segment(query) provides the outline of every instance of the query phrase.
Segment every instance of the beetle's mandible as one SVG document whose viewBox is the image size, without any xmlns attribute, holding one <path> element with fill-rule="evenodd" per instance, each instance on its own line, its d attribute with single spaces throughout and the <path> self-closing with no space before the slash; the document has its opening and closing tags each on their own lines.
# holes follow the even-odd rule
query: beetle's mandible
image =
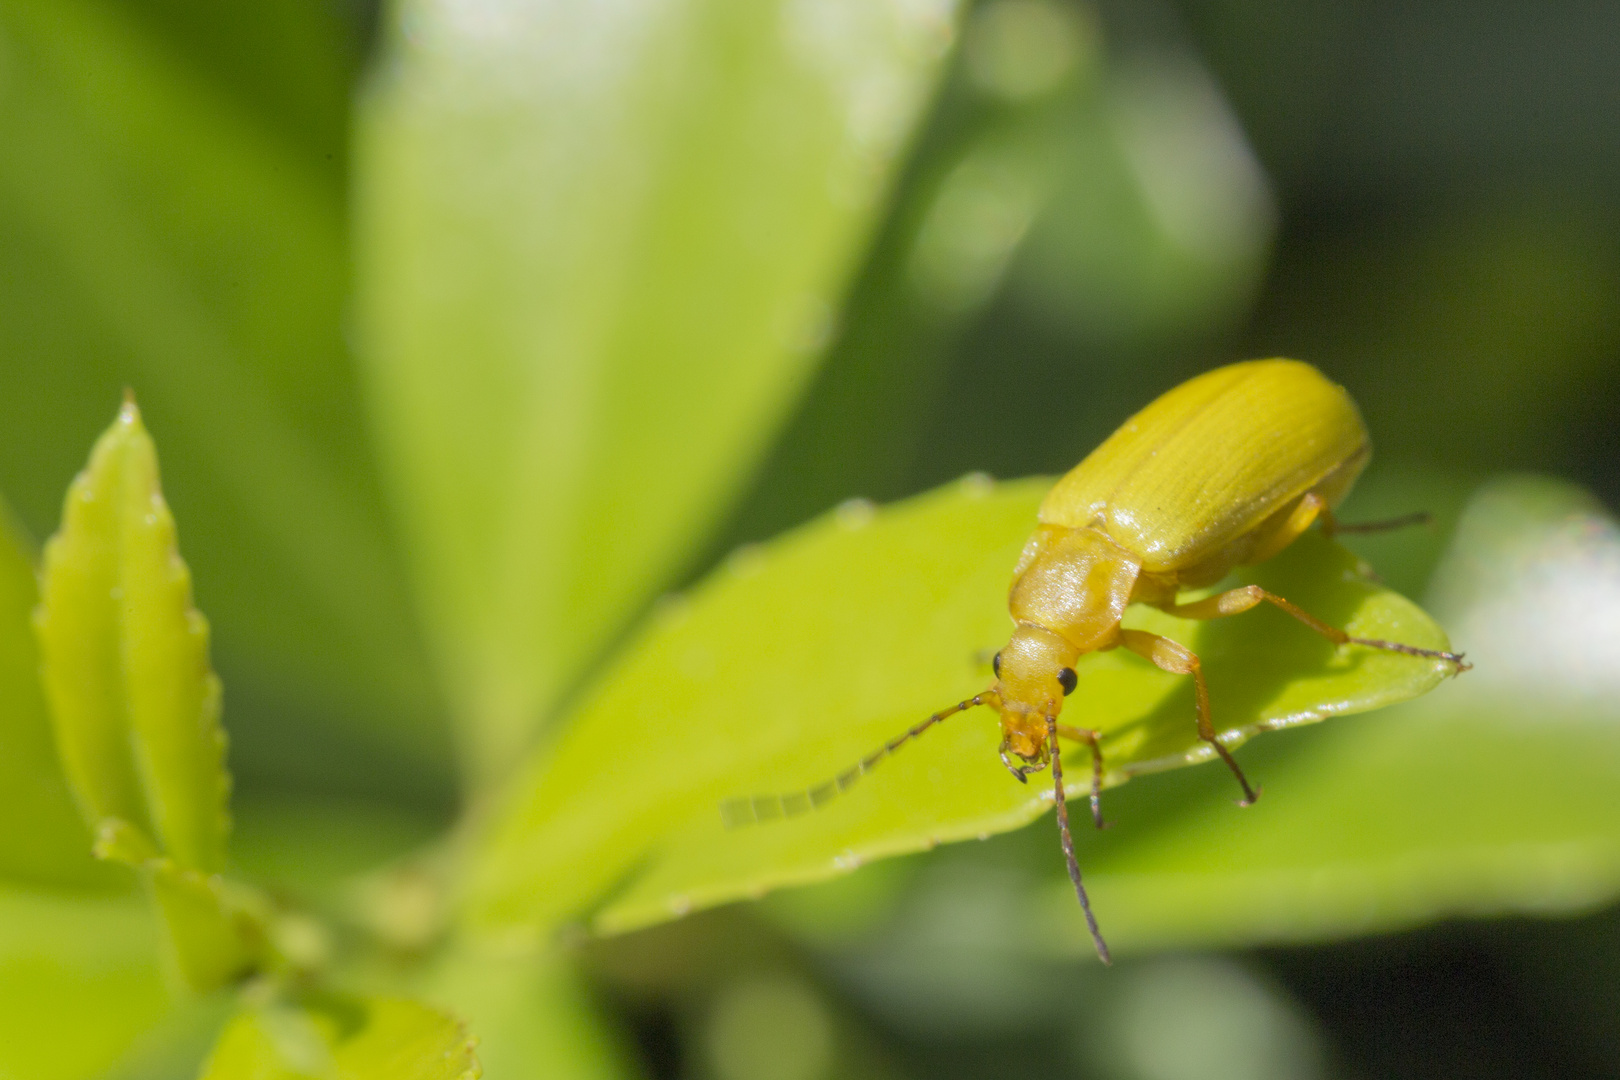
<svg viewBox="0 0 1620 1080">
<path fill-rule="evenodd" d="M 1039 508 L 1037 527 L 1018 560 L 1008 598 L 1014 633 L 994 660 L 995 682 L 988 690 L 928 717 L 828 783 L 803 794 L 738 800 L 724 809 L 731 823 L 807 810 L 846 788 L 890 753 L 948 716 L 978 705 L 995 707 L 1001 716 L 1001 759 L 1018 780 L 1050 766 L 1062 843 L 1070 874 L 1101 958 L 1110 959 L 1086 897 L 1073 848 L 1064 795 L 1060 738 L 1086 744 L 1091 758 L 1091 810 L 1099 827 L 1103 762 L 1098 732 L 1058 723 L 1065 697 L 1076 687 L 1075 663 L 1087 653 L 1124 647 L 1166 671 L 1194 678 L 1196 731 L 1233 772 L 1247 806 L 1258 796 L 1217 734 L 1199 657 L 1176 640 L 1119 625 L 1129 604 L 1145 604 L 1185 619 L 1216 619 L 1271 603 L 1335 644 L 1350 644 L 1449 662 L 1458 673 L 1467 667 L 1460 655 L 1349 635 L 1254 584 L 1184 604 L 1180 592 L 1212 585 L 1234 568 L 1267 561 L 1317 522 L 1330 534 L 1336 529 L 1331 510 L 1345 497 L 1370 456 L 1369 437 L 1350 395 L 1306 362 L 1275 359 L 1230 364 L 1184 382 L 1144 407 L 1053 486 Z"/>
</svg>

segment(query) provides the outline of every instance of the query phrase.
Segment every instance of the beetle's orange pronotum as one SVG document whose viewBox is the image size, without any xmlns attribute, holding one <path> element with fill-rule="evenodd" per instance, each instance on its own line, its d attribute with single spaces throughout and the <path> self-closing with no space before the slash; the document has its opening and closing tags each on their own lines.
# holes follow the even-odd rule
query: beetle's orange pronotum
<svg viewBox="0 0 1620 1080">
<path fill-rule="evenodd" d="M 1060 834 L 1068 869 L 1099 954 L 1106 963 L 1109 953 L 1091 911 L 1073 849 L 1064 795 L 1060 738 L 1087 745 L 1092 763 L 1091 809 L 1100 827 L 1099 791 L 1104 768 L 1097 732 L 1058 723 L 1064 699 L 1076 686 L 1075 662 L 1086 653 L 1124 647 L 1169 672 L 1193 676 L 1197 732 L 1229 766 L 1250 805 L 1257 794 L 1218 737 L 1198 655 L 1172 639 L 1119 625 L 1128 605 L 1142 603 L 1186 619 L 1216 619 L 1271 603 L 1330 641 L 1444 660 L 1459 672 L 1467 667 L 1460 655 L 1349 635 L 1257 585 L 1238 587 L 1189 603 L 1177 602 L 1181 591 L 1213 585 L 1235 567 L 1260 563 L 1278 554 L 1316 521 L 1330 534 L 1336 527 L 1330 510 L 1346 495 L 1371 454 L 1367 431 L 1350 396 L 1307 363 L 1275 359 L 1232 364 L 1203 374 L 1167 392 L 1131 418 L 1051 488 L 1039 509 L 1036 528 L 1014 570 L 1008 605 L 1016 629 L 994 661 L 995 682 L 988 690 L 930 716 L 822 787 L 806 793 L 735 800 L 723 808 L 729 823 L 779 816 L 790 804 L 816 805 L 848 786 L 890 753 L 948 716 L 981 704 L 1000 711 L 1002 760 L 1017 779 L 1051 766 Z"/>
</svg>

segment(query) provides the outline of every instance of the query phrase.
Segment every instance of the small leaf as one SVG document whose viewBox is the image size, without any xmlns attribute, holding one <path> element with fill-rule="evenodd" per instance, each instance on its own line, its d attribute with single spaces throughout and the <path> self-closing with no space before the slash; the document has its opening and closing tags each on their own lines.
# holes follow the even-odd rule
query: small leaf
<svg viewBox="0 0 1620 1080">
<path fill-rule="evenodd" d="M 174 521 L 160 491 L 156 453 L 133 401 L 128 400 L 110 429 L 95 443 L 88 466 L 70 485 L 60 530 L 46 546 L 36 623 L 46 688 L 67 773 L 86 818 L 93 827 L 112 817 L 146 833 L 180 866 L 213 872 L 223 865 L 228 824 L 224 737 L 218 722 L 220 687 L 208 664 L 208 625 L 191 604 L 190 576 L 178 553 Z"/>
<path fill-rule="evenodd" d="M 1014 783 L 998 760 L 999 729 L 989 710 L 952 718 L 813 815 L 727 830 L 718 807 L 727 798 L 804 789 L 831 777 L 931 712 L 985 688 L 992 679 L 984 656 L 1007 639 L 1007 582 L 1049 481 L 1024 481 L 999 487 L 971 480 L 880 512 L 850 508 L 755 552 L 741 553 L 688 600 L 672 603 L 595 688 L 556 745 L 527 771 L 485 839 L 471 889 L 472 916 L 483 923 L 546 925 L 584 912 L 620 883 L 628 886 L 596 920 L 602 930 L 625 929 L 783 885 L 832 877 L 870 859 L 1017 828 L 1050 808 L 1044 785 Z M 1233 747 L 1255 732 L 1371 709 L 1419 695 L 1444 678 L 1445 664 L 1351 647 L 1338 649 L 1272 609 L 1217 622 L 1193 623 L 1133 608 L 1126 624 L 1168 634 L 1202 656 L 1223 741 Z M 1083 658 L 1065 720 L 1101 730 L 1109 786 L 1139 773 L 1209 760 L 1214 754 L 1196 738 L 1191 686 L 1122 650 Z M 1350 633 L 1443 649 L 1446 637 L 1414 604 L 1365 580 L 1353 555 L 1312 533 L 1265 566 L 1243 573 Z M 1071 796 L 1088 787 L 1087 769 L 1071 764 Z"/>
<path fill-rule="evenodd" d="M 295 1003 L 275 1003 L 240 1013 L 225 1028 L 203 1073 L 203 1080 L 474 1080 L 483 1074 L 464 1025 L 436 1010 L 404 998 L 306 997 Z"/>
<path fill-rule="evenodd" d="M 268 955 L 264 926 L 268 921 L 268 903 L 253 890 L 225 882 L 221 877 L 177 865 L 174 860 L 161 855 L 146 834 L 123 820 L 108 817 L 102 821 L 93 850 L 97 858 L 123 864 L 139 872 L 156 909 L 160 912 L 171 948 L 170 956 L 181 978 L 194 990 L 207 991 L 222 986 L 247 973 Z"/>
<path fill-rule="evenodd" d="M 144 868 L 155 903 L 162 914 L 175 961 L 185 982 L 195 990 L 206 991 L 229 984 L 253 969 L 262 960 L 265 950 L 262 927 L 265 921 L 262 909 L 251 902 L 255 895 L 233 888 L 218 876 L 179 867 L 169 860 L 157 860 Z"/>
<path fill-rule="evenodd" d="M 38 597 L 35 567 L 11 525 L 7 508 L 0 501 L 0 824 L 0 878 L 63 885 L 108 884 L 111 876 L 107 868 L 97 866 L 90 853 L 90 836 L 73 805 L 51 732 L 50 719 L 39 677 L 39 651 L 29 622 Z"/>
<path fill-rule="evenodd" d="M 817 358 L 844 288 L 953 35 L 952 0 L 764 0 L 619 7 L 561 2 L 504 5 L 490 26 L 451 0 L 411 0 L 398 6 L 388 54 L 361 112 L 358 145 L 360 300 L 379 433 L 472 776 L 504 776 L 566 684 L 680 566 L 744 481 Z"/>
</svg>

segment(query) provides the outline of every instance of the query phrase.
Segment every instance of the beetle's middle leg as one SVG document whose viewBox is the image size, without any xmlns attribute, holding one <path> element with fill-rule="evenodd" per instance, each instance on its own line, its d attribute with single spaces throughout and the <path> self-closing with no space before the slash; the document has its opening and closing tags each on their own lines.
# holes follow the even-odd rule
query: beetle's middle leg
<svg viewBox="0 0 1620 1080">
<path fill-rule="evenodd" d="M 1089 746 L 1092 762 L 1090 796 L 1090 805 L 1095 827 L 1100 830 L 1106 827 L 1100 807 L 1101 787 L 1104 769 L 1102 753 L 1099 740 L 1101 734 L 1095 730 L 1078 728 L 1062 724 L 1055 724 L 1057 734 L 1072 741 L 1085 743 Z"/>
<path fill-rule="evenodd" d="M 1243 772 L 1227 749 L 1218 739 L 1212 722 L 1208 691 L 1197 654 L 1169 638 L 1143 631 L 1122 628 L 1119 632 L 1121 644 L 1167 672 L 1192 676 L 1194 680 L 1197 726 L 1199 738 L 1210 744 L 1230 769 L 1246 795 L 1239 805 L 1250 806 L 1257 800 L 1258 794 L 1250 785 Z"/>
<path fill-rule="evenodd" d="M 1419 657 L 1444 660 L 1453 665 L 1453 675 L 1471 668 L 1461 654 L 1425 649 L 1387 640 L 1353 637 L 1343 630 L 1321 621 L 1291 602 L 1256 585 L 1248 585 L 1223 592 L 1199 601 L 1186 604 L 1167 603 L 1159 606 L 1168 613 L 1183 618 L 1200 620 L 1215 619 L 1245 612 L 1265 602 L 1276 606 L 1318 634 L 1339 645 L 1354 644 Z"/>
</svg>

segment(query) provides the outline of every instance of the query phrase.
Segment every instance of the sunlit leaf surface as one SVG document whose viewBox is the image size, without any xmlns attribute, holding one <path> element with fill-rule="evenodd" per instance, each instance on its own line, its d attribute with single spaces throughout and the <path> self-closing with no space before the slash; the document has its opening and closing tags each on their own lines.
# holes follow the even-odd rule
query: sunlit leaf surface
<svg viewBox="0 0 1620 1080">
<path fill-rule="evenodd" d="M 1581 911 L 1620 895 L 1620 624 L 1620 527 L 1585 494 L 1559 482 L 1516 478 L 1491 484 L 1471 501 L 1433 585 L 1432 600 L 1476 668 L 1428 698 L 1369 718 L 1259 745 L 1245 761 L 1267 790 L 1255 808 L 1234 814 L 1220 785 L 1171 783 L 1161 800 L 1134 789 L 1119 795 L 1119 827 L 1083 847 L 1097 908 L 1118 948 L 1314 940 L 1385 931 L 1447 916 Z M 1039 925 L 1058 928 L 1077 951 L 1089 950 L 1082 924 L 1055 878 Z"/>
<path fill-rule="evenodd" d="M 360 999 L 329 996 L 245 1011 L 229 1022 L 204 1071 L 202 1080 L 474 1080 L 482 1075 L 474 1050 L 475 1042 L 458 1021 L 415 1001 L 393 998 Z"/>
<path fill-rule="evenodd" d="M 1029 481 L 997 486 L 973 478 L 882 512 L 856 505 L 761 549 L 743 551 L 690 597 L 670 602 L 583 704 L 556 745 L 527 771 L 486 839 L 470 896 L 476 921 L 546 925 L 610 901 L 595 917 L 601 930 L 624 930 L 720 902 L 846 872 L 866 860 L 1017 828 L 1051 806 L 1044 784 L 1018 785 L 997 760 L 998 728 L 989 710 L 954 717 L 822 810 L 793 819 L 727 830 L 718 807 L 728 797 L 801 789 L 829 778 L 928 713 L 982 689 L 991 681 L 986 658 L 1010 632 L 1004 603 L 1009 575 L 1048 482 Z M 1378 707 L 1421 694 L 1443 678 L 1443 664 L 1354 648 L 1336 649 L 1278 612 L 1263 611 L 1216 623 L 1185 623 L 1154 612 L 1131 611 L 1126 624 L 1163 632 L 1193 647 L 1204 659 L 1218 727 L 1233 746 L 1255 732 Z M 1108 784 L 1213 756 L 1195 736 L 1191 686 L 1131 655 L 1114 652 L 1085 658 L 1065 718 L 1103 730 Z M 1352 555 L 1312 534 L 1251 577 L 1354 634 L 1444 648 L 1445 636 L 1415 605 L 1363 578 Z M 1071 795 L 1086 788 L 1083 752 L 1071 752 Z"/>
<path fill-rule="evenodd" d="M 505 773 L 563 684 L 676 568 L 744 478 L 822 347 L 843 287 L 952 33 L 951 0 L 763 0 L 753 3 L 608 4 L 414 1 L 403 3 L 361 120 L 359 142 L 361 306 L 378 427 L 416 559 L 419 585 L 476 774 Z"/>
</svg>

